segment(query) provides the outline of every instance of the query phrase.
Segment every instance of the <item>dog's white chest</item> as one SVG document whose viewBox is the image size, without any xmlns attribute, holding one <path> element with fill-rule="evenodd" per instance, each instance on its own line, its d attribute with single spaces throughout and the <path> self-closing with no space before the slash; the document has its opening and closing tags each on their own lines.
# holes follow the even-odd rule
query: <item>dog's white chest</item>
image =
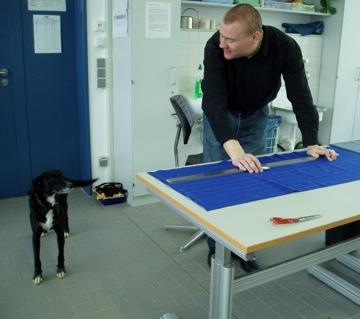
<svg viewBox="0 0 360 319">
<path fill-rule="evenodd" d="M 41 223 L 41 225 L 43 228 L 43 229 L 48 231 L 49 230 L 53 227 L 54 217 L 53 211 L 51 208 L 51 211 L 50 209 L 46 215 L 46 221 L 45 223 Z"/>
<path fill-rule="evenodd" d="M 53 209 L 51 209 L 47 212 L 46 217 L 46 221 L 45 223 L 41 223 L 41 227 L 42 226 L 44 230 L 49 230 L 53 227 L 54 221 L 54 216 Z M 48 197 L 47 200 L 53 207 L 55 203 L 55 195 Z"/>
</svg>

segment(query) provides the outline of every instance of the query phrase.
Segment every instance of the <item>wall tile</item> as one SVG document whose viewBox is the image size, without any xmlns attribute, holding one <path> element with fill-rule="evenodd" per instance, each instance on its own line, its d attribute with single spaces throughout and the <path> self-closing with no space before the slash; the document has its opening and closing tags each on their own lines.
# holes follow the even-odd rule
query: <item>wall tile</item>
<svg viewBox="0 0 360 319">
<path fill-rule="evenodd" d="M 185 30 L 181 30 L 180 35 L 180 42 L 189 42 L 189 31 Z"/>
<path fill-rule="evenodd" d="M 189 35 L 189 43 L 199 43 L 200 39 L 200 36 L 198 31 L 188 31 Z"/>
<path fill-rule="evenodd" d="M 179 67 L 183 66 L 187 67 L 188 65 L 188 54 L 177 54 L 177 64 Z"/>
</svg>

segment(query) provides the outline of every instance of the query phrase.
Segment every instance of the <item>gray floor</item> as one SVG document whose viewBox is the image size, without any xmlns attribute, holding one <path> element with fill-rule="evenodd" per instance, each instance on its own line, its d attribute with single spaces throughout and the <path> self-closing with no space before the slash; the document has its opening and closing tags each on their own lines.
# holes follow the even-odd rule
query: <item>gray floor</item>
<svg viewBox="0 0 360 319">
<path fill-rule="evenodd" d="M 74 191 L 69 197 L 71 237 L 66 240 L 66 256 L 67 276 L 63 279 L 56 278 L 55 271 L 57 252 L 54 232 L 42 239 L 42 261 L 45 280 L 40 286 L 34 286 L 31 280 L 33 269 L 31 235 L 28 218 L 27 198 L 21 198 L 0 200 L 0 319 L 59 319 L 101 318 L 106 319 L 156 319 L 166 312 L 175 312 L 180 319 L 207 319 L 209 292 L 209 270 L 206 263 L 207 248 L 204 240 L 182 254 L 177 248 L 190 234 L 160 229 L 163 223 L 183 223 L 180 219 L 166 207 L 159 203 L 133 207 L 123 204 L 104 207 L 80 191 Z M 304 318 L 311 319 L 360 318 L 360 308 L 303 271 L 234 296 L 233 307 L 234 319 L 256 319 Z M 258 258 L 263 266 L 321 246 L 323 242 L 322 234 L 292 244 L 258 253 Z M 356 277 L 352 272 L 335 265 L 348 276 Z M 244 275 L 238 268 L 235 275 Z"/>
</svg>

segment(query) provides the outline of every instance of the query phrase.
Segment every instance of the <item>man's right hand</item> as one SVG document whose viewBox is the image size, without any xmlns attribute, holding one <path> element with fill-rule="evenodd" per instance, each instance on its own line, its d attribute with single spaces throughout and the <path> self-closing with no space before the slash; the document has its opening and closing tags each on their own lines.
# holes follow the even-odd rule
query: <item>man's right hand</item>
<svg viewBox="0 0 360 319">
<path fill-rule="evenodd" d="M 262 165 L 261 164 L 257 158 L 253 155 L 248 153 L 245 153 L 241 156 L 230 159 L 232 160 L 233 165 L 239 167 L 239 169 L 243 171 L 247 171 L 250 173 L 258 173 L 263 171 Z"/>
<path fill-rule="evenodd" d="M 245 152 L 238 141 L 233 139 L 226 141 L 223 145 L 224 149 L 229 156 L 231 160 L 233 165 L 237 167 L 243 171 L 247 171 L 250 173 L 258 173 L 263 171 L 262 165 L 258 159 L 253 155 L 249 153 L 245 153 Z"/>
</svg>

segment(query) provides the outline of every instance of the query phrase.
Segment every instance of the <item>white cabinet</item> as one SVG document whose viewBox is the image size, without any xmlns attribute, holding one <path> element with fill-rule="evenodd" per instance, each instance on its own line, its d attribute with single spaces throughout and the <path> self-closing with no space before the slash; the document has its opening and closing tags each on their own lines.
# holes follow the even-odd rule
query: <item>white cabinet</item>
<svg viewBox="0 0 360 319">
<path fill-rule="evenodd" d="M 134 197 L 148 194 L 142 184 L 136 180 L 136 173 L 174 166 L 174 160 L 173 145 L 176 129 L 175 121 L 171 118 L 172 109 L 169 99 L 176 92 L 177 74 L 176 76 L 177 57 L 175 53 L 178 49 L 179 37 L 180 4 L 178 0 L 155 1 L 136 0 L 129 2 L 129 38 L 117 38 L 113 39 L 114 108 L 113 124 L 114 128 L 115 179 L 123 182 L 130 192 L 129 201 Z M 149 30 L 160 31 L 167 28 L 168 21 L 170 25 L 170 37 L 146 36 Z M 146 15 L 146 5 L 160 5 L 159 10 L 152 10 L 154 20 L 149 21 Z M 166 7 L 170 4 L 170 17 L 162 9 L 162 4 Z"/>
<path fill-rule="evenodd" d="M 287 34 L 291 37 L 297 42 L 301 49 L 304 61 L 305 69 L 309 85 L 312 95 L 315 106 L 317 103 L 319 84 L 321 63 L 322 49 L 322 45 L 323 39 L 322 35 L 316 35 L 302 36 L 299 34 Z M 292 109 L 291 103 L 288 100 L 286 94 L 286 90 L 284 81 L 282 79 L 282 84 L 279 92 L 277 98 L 271 103 L 275 106 L 283 108 Z"/>
<path fill-rule="evenodd" d="M 360 139 L 360 104 L 359 100 L 360 90 L 360 41 L 357 40 L 357 33 L 360 28 L 360 22 L 358 14 L 360 11 L 360 1 L 356 0 L 346 0 L 344 3 L 344 11 L 342 27 L 337 74 L 334 102 L 332 125 L 330 142 L 338 142 L 347 141 L 353 139 Z"/>
<path fill-rule="evenodd" d="M 176 129 L 174 121 L 170 115 L 173 111 L 169 99 L 176 91 L 173 84 L 176 80 L 176 71 L 177 61 L 174 52 L 178 46 L 179 30 L 179 16 L 180 6 L 176 0 L 162 2 L 171 5 L 171 34 L 169 38 L 145 38 L 145 6 L 148 1 L 132 1 L 132 29 L 132 44 L 133 92 L 132 96 L 133 112 L 133 151 L 134 173 L 174 166 L 174 156 L 172 146 Z M 145 194 L 142 184 L 134 180 L 134 196 Z"/>
<path fill-rule="evenodd" d="M 322 51 L 323 39 L 323 35 L 314 35 L 302 36 L 299 34 L 287 34 L 296 41 L 301 49 L 304 61 L 306 75 L 308 80 L 309 87 L 312 94 L 314 104 L 317 105 L 319 87 Z M 293 150 L 298 142 L 301 141 L 301 134 L 297 127 L 297 122 L 294 114 L 292 110 L 292 106 L 290 102 L 287 98 L 286 87 L 282 78 L 281 87 L 275 100 L 271 102 L 275 114 L 282 116 L 282 122 L 279 133 L 279 143 L 285 150 Z M 319 120 L 322 121 L 323 112 L 319 110 Z"/>
<path fill-rule="evenodd" d="M 355 107 L 354 118 L 352 135 L 352 139 L 355 140 L 360 140 L 360 90 L 359 79 L 357 80 L 358 84 L 357 93 L 357 97 Z M 356 67 L 359 69 L 360 69 L 360 67 Z"/>
</svg>

